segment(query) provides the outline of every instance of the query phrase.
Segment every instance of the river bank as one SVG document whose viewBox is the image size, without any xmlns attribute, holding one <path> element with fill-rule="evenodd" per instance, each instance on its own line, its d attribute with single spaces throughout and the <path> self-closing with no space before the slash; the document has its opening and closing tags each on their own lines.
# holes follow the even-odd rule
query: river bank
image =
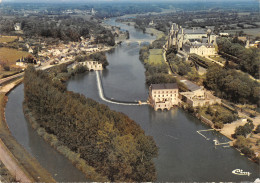
<svg viewBox="0 0 260 183">
<path fill-rule="evenodd" d="M 96 172 L 94 168 L 88 165 L 86 161 L 84 159 L 80 158 L 80 154 L 71 151 L 65 144 L 58 140 L 57 136 L 54 135 L 47 132 L 44 128 L 40 127 L 40 126 L 35 118 L 33 113 L 29 110 L 28 106 L 27 106 L 24 102 L 23 107 L 24 114 L 27 120 L 31 125 L 33 129 L 37 131 L 37 134 L 43 138 L 47 143 L 60 153 L 67 158 L 72 162 L 74 166 L 84 173 L 88 180 L 91 181 L 96 180 L 94 181 L 103 182 L 108 181 L 107 177 L 102 176 Z"/>
<path fill-rule="evenodd" d="M 15 178 L 16 179 L 22 182 L 55 182 L 51 175 L 43 168 L 41 166 L 36 159 L 31 156 L 16 140 L 12 135 L 6 122 L 5 113 L 5 107 L 8 100 L 7 96 L 9 92 L 22 82 L 22 78 L 12 82 L 4 86 L 0 96 L 1 107 L 0 118 L 0 127 L 1 149 L 1 154 L 0 159 L 2 160 L 6 167 Z"/>
</svg>

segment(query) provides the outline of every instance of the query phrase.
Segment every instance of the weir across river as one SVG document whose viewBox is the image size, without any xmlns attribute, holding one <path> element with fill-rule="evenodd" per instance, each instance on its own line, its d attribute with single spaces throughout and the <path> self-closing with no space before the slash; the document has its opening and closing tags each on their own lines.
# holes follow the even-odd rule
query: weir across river
<svg viewBox="0 0 260 183">
<path fill-rule="evenodd" d="M 95 71 L 96 73 L 97 86 L 99 94 L 99 97 L 104 101 L 112 104 L 125 105 L 136 105 L 136 106 L 141 105 L 145 105 L 148 103 L 146 102 L 134 102 L 118 101 L 113 99 L 109 99 L 105 97 L 103 89 L 102 83 L 99 72 L 101 71 Z"/>
</svg>

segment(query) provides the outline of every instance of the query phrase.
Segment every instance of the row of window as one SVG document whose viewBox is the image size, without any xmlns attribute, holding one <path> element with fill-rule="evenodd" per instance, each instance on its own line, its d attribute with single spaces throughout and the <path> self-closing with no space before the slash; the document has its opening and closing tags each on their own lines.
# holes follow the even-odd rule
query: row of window
<svg viewBox="0 0 260 183">
<path fill-rule="evenodd" d="M 163 93 L 161 94 L 168 93 L 176 93 L 178 91 L 164 91 L 166 92 L 163 91 L 159 92 L 161 91 L 156 92 L 155 90 L 154 93 L 154 94 L 159 93 L 157 94 Z"/>
<path fill-rule="evenodd" d="M 154 98 L 157 97 L 168 97 L 169 96 L 170 97 L 175 96 L 176 98 L 177 94 L 172 95 L 174 94 L 167 95 L 169 94 L 165 95 L 157 95 L 159 96 L 155 95 L 154 94 Z"/>
</svg>

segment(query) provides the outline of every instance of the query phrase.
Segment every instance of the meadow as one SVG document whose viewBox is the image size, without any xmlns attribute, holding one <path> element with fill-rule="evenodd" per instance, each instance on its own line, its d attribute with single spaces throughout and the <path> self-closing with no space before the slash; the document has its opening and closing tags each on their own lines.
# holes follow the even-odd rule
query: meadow
<svg viewBox="0 0 260 183">
<path fill-rule="evenodd" d="M 161 65 L 163 62 L 162 49 L 150 49 L 149 52 L 150 52 L 148 62 L 150 63 L 148 64 Z"/>
<path fill-rule="evenodd" d="M 2 61 L 3 62 L 6 62 L 8 66 L 9 64 L 10 66 L 15 65 L 17 60 L 23 57 L 26 57 L 31 54 L 27 53 L 29 52 L 19 51 L 15 49 L 2 47 L 1 49 L 0 47 L 0 65 Z"/>
</svg>

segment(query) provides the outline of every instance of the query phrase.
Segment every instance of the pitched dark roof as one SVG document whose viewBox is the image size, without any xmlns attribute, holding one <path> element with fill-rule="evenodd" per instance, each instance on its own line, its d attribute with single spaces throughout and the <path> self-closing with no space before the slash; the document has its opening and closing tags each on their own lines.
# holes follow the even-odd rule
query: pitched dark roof
<svg viewBox="0 0 260 183">
<path fill-rule="evenodd" d="M 162 84 L 152 84 L 151 86 L 152 90 L 155 90 L 158 89 L 156 90 L 161 89 L 178 89 L 177 83 L 166 83 Z"/>
</svg>

